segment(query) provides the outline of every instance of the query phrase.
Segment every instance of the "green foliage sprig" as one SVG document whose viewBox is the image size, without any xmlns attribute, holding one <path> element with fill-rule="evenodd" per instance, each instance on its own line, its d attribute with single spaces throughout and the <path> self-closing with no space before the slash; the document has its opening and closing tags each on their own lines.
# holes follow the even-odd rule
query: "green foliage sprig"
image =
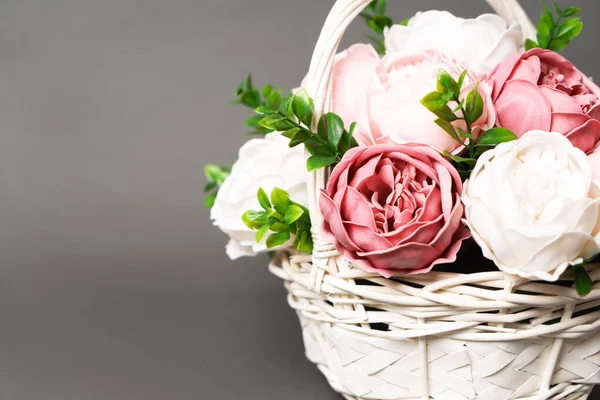
<svg viewBox="0 0 600 400">
<path fill-rule="evenodd" d="M 387 4 L 387 0 L 374 0 L 366 7 L 360 15 L 364 20 L 368 27 L 374 32 L 376 36 L 365 34 L 364 36 L 374 43 L 374 45 L 379 54 L 384 55 L 385 53 L 385 45 L 384 34 L 385 28 L 391 27 L 393 23 L 392 19 L 386 15 Z"/>
<path fill-rule="evenodd" d="M 270 249 L 281 245 L 287 242 L 291 239 L 291 235 L 295 235 L 294 246 L 297 250 L 308 254 L 312 254 L 313 246 L 312 237 L 310 231 L 311 227 L 311 223 L 308 210 L 301 205 L 292 201 L 289 195 L 286 191 L 276 187 L 272 190 L 270 200 L 263 188 L 259 188 L 257 195 L 258 200 L 263 210 L 257 211 L 249 210 L 243 214 L 242 219 L 246 226 L 253 230 L 256 230 L 256 241 L 260 243 L 269 231 L 273 232 L 266 240 L 266 246 Z"/>
<path fill-rule="evenodd" d="M 281 105 L 282 97 L 281 90 L 275 90 L 272 85 L 266 85 L 261 91 L 253 85 L 252 77 L 249 73 L 247 79 L 241 82 L 234 96 L 234 100 L 230 104 L 241 104 L 254 110 L 255 109 L 262 106 L 267 106 L 276 109 Z M 260 118 L 256 115 L 249 118 L 246 122 L 246 126 L 254 130 L 250 134 L 264 135 L 273 131 L 264 127 L 259 124 Z"/>
<path fill-rule="evenodd" d="M 478 157 L 484 152 L 501 143 L 516 139 L 516 135 L 507 129 L 501 128 L 493 128 L 483 133 L 476 142 L 472 130 L 472 125 L 482 116 L 484 105 L 484 100 L 479 92 L 477 84 L 473 90 L 469 91 L 464 99 L 460 97 L 467 71 L 462 72 L 457 82 L 446 70 L 440 69 L 437 76 L 436 91 L 427 94 L 421 101 L 424 106 L 438 117 L 434 122 L 450 135 L 458 144 L 468 149 L 468 156 L 462 157 L 445 152 L 444 155 L 450 158 L 463 179 L 467 178 L 474 167 Z M 456 121 L 462 121 L 466 129 L 455 125 Z"/>
<path fill-rule="evenodd" d="M 207 183 L 204 188 L 204 191 L 207 195 L 205 202 L 205 207 L 210 210 L 213 206 L 218 192 L 225 180 L 231 173 L 231 167 L 224 166 L 220 166 L 213 164 L 207 164 L 204 169 L 206 178 L 208 182 Z"/>
<path fill-rule="evenodd" d="M 538 47 L 555 51 L 561 51 L 575 38 L 581 34 L 583 27 L 583 23 L 577 15 L 580 13 L 580 9 L 575 7 L 569 7 L 563 10 L 557 4 L 553 4 L 553 10 L 543 4 L 544 10 L 537 25 L 537 43 L 529 38 L 525 44 L 527 50 Z"/>
<path fill-rule="evenodd" d="M 590 293 L 593 288 L 593 282 L 585 269 L 585 264 L 589 263 L 594 261 L 598 256 L 596 255 L 585 260 L 580 264 L 573 266 L 574 274 L 574 282 L 577 293 L 581 296 L 584 296 Z"/>
<path fill-rule="evenodd" d="M 313 132 L 310 127 L 312 122 L 314 110 L 314 103 L 305 90 L 300 91 L 283 99 L 279 108 L 272 107 L 268 105 L 259 107 L 255 111 L 260 118 L 259 124 L 267 129 L 281 132 L 284 137 L 290 139 L 290 148 L 303 144 L 311 155 L 307 161 L 307 169 L 311 171 L 336 164 L 350 148 L 357 146 L 357 141 L 353 138 L 352 133 L 356 124 L 352 124 L 348 132 L 345 128 L 342 119 L 334 113 L 328 113 L 322 116 L 318 124 L 317 132 Z"/>
</svg>

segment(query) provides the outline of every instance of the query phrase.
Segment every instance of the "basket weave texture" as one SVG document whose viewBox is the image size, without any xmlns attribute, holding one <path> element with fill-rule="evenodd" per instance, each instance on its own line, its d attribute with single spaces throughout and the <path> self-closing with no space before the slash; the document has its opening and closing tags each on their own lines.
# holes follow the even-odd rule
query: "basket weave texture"
<svg viewBox="0 0 600 400">
<path fill-rule="evenodd" d="M 270 271 L 285 281 L 290 306 L 296 310 L 301 323 L 307 356 L 323 373 L 333 388 L 347 399 L 399 400 L 412 399 L 462 400 L 467 399 L 498 400 L 586 399 L 595 384 L 600 383 L 600 285 L 600 268 L 588 268 L 595 287 L 590 294 L 582 298 L 569 285 L 512 280 L 500 271 L 465 274 L 433 272 L 427 274 L 389 279 L 352 267 L 332 245 L 322 240 L 319 231 L 322 221 L 318 208 L 318 191 L 326 185 L 326 171 L 319 170 L 311 175 L 308 184 L 310 213 L 313 227 L 314 253 L 310 256 L 280 252 L 271 260 Z M 371 0 L 338 0 L 327 18 L 316 47 L 309 72 L 307 90 L 315 102 L 315 122 L 330 109 L 331 79 L 334 56 L 345 29 Z M 519 23 L 526 37 L 535 37 L 535 29 L 516 0 L 486 0 L 509 23 Z M 566 282 L 574 277 L 565 275 Z"/>
</svg>

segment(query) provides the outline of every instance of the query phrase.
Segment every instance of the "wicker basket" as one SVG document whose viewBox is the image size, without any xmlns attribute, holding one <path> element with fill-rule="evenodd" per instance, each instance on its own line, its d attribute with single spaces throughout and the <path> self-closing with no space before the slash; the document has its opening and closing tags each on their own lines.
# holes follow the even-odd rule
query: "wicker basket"
<svg viewBox="0 0 600 400">
<path fill-rule="evenodd" d="M 317 205 L 317 195 L 326 182 L 326 172 L 320 170 L 312 175 L 309 182 L 309 198 L 315 248 L 312 256 L 279 253 L 272 260 L 270 270 L 284 280 L 289 293 L 288 302 L 299 314 L 308 358 L 319 367 L 333 388 L 347 399 L 482 399 L 486 400 L 505 399 L 587 399 L 595 383 L 600 383 L 600 286 L 582 299 L 570 285 L 510 280 L 500 271 L 465 274 L 437 272 L 414 276 L 389 279 L 354 268 L 331 245 L 320 238 L 319 230 L 322 220 Z M 331 75 L 334 55 L 345 29 L 371 0 L 338 0 L 327 19 L 314 53 L 309 74 L 308 91 L 315 101 L 315 121 L 330 109 Z M 516 0 L 487 0 L 506 21 L 520 23 L 526 37 L 535 36 L 535 29 Z M 600 279 L 600 268 L 590 268 L 590 275 L 596 284 Z"/>
</svg>

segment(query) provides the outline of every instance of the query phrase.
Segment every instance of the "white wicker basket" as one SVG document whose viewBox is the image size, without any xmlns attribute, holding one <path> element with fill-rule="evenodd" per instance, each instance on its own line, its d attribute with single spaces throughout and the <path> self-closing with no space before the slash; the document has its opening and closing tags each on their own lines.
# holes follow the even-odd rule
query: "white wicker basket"
<svg viewBox="0 0 600 400">
<path fill-rule="evenodd" d="M 319 367 L 333 388 L 347 399 L 482 399 L 486 400 L 505 399 L 587 399 L 594 384 L 600 383 L 600 288 L 600 268 L 590 268 L 590 274 L 595 283 L 594 290 L 584 298 L 579 297 L 573 288 L 559 283 L 512 282 L 500 271 L 465 274 L 434 272 L 422 275 L 389 279 L 354 268 L 331 245 L 320 238 L 319 230 L 322 221 L 317 204 L 319 189 L 325 187 L 326 171 L 319 170 L 309 180 L 309 198 L 315 248 L 312 256 L 278 253 L 269 266 L 272 272 L 283 279 L 289 292 L 289 303 L 299 314 L 308 358 Z M 329 14 L 314 52 L 308 79 L 308 91 L 315 101 L 315 121 L 330 108 L 331 76 L 334 56 L 345 29 L 371 0 L 338 0 Z M 486 0 L 508 22 L 519 23 L 527 37 L 535 36 L 535 29 L 516 0 Z"/>
</svg>

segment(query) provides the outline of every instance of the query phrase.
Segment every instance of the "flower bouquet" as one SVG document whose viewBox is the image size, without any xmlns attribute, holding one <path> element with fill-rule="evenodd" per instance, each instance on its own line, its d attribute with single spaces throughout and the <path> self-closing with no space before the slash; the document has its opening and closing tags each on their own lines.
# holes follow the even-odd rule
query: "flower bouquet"
<svg viewBox="0 0 600 400">
<path fill-rule="evenodd" d="M 515 0 L 487 0 L 499 14 L 486 14 L 473 19 L 458 18 L 445 11 L 425 11 L 396 24 L 386 13 L 386 0 L 337 0 L 324 25 L 305 81 L 285 97 L 270 84 L 259 90 L 250 77 L 239 86 L 234 102 L 253 108 L 256 115 L 246 122 L 257 136 L 245 144 L 232 168 L 207 165 L 207 202 L 214 223 L 231 238 L 225 250 L 231 258 L 268 253 L 271 271 L 285 281 L 289 303 L 299 315 L 308 358 L 319 367 L 333 388 L 347 399 L 585 399 L 600 378 L 600 272 L 593 261 L 600 252 L 600 88 L 559 52 L 583 31 L 578 8 L 544 7 L 537 27 L 533 25 Z M 336 55 L 343 31 L 355 17 L 363 18 L 373 33 L 368 37 L 372 44 L 356 44 Z"/>
</svg>

